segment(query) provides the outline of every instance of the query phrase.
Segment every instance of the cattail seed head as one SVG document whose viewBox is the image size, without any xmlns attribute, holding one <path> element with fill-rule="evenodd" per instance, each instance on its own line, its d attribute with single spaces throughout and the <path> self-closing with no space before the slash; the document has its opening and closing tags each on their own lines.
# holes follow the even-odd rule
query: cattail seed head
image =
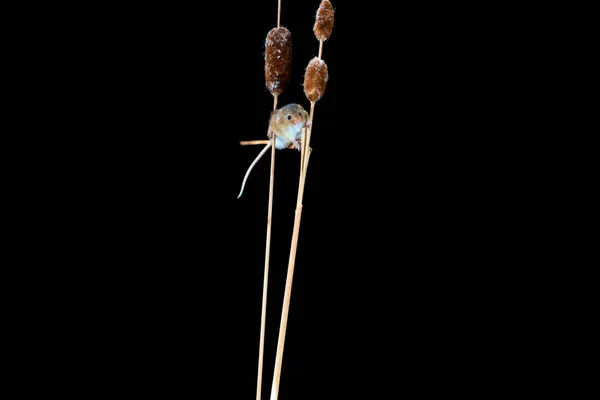
<svg viewBox="0 0 600 400">
<path fill-rule="evenodd" d="M 328 78 L 328 69 L 326 63 L 321 59 L 315 56 L 309 63 L 306 69 L 304 79 L 304 91 L 307 98 L 311 103 L 318 101 L 324 94 Z"/>
<path fill-rule="evenodd" d="M 290 80 L 292 48 L 291 33 L 286 27 L 278 27 L 270 30 L 267 35 L 265 42 L 265 77 L 267 89 L 275 96 L 281 94 L 287 87 Z"/>
<path fill-rule="evenodd" d="M 322 0 L 316 14 L 316 18 L 313 30 L 318 40 L 324 40 L 328 39 L 331 34 L 333 28 L 334 22 L 334 11 L 332 6 L 329 0 Z"/>
</svg>

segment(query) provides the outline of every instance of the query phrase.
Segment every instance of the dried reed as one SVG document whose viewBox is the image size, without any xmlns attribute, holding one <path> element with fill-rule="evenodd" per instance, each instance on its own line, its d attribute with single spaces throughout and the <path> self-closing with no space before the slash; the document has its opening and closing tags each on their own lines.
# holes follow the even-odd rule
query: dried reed
<svg viewBox="0 0 600 400">
<path fill-rule="evenodd" d="M 281 6 L 281 0 L 278 0 L 277 21 L 277 27 L 270 30 L 266 36 L 265 45 L 265 82 L 267 88 L 274 98 L 273 110 L 277 109 L 278 96 L 288 87 L 291 69 L 291 59 L 292 51 L 291 32 L 286 28 L 280 26 Z M 271 140 L 271 161 L 269 191 L 267 225 L 265 253 L 265 260 L 260 334 L 257 385 L 257 400 L 261 400 L 265 331 L 270 252 L 272 217 L 274 190 L 275 160 L 276 148 L 275 144 L 276 138 L 273 134 Z"/>
<path fill-rule="evenodd" d="M 300 175 L 294 225 L 286 281 L 278 341 L 271 395 L 271 400 L 277 400 L 279 390 L 285 337 L 290 305 L 293 278 L 303 204 L 302 203 L 306 178 L 307 169 L 311 151 L 310 144 L 313 122 L 315 103 L 322 98 L 329 78 L 327 64 L 321 59 L 323 42 L 329 38 L 333 27 L 334 19 L 333 8 L 329 0 L 322 0 L 317 12 L 313 31 L 319 42 L 319 56 L 310 61 L 305 71 L 304 84 L 305 95 L 311 104 L 309 118 L 310 123 L 302 138 Z"/>
</svg>

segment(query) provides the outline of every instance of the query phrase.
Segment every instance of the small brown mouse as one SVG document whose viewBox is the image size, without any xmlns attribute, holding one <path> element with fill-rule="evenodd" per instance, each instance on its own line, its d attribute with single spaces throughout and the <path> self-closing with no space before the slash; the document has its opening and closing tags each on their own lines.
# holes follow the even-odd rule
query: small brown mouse
<svg viewBox="0 0 600 400">
<path fill-rule="evenodd" d="M 287 148 L 293 144 L 294 148 L 300 151 L 300 140 L 302 136 L 301 129 L 310 126 L 309 116 L 307 111 L 300 105 L 295 103 L 291 103 L 276 110 L 271 111 L 269 122 L 268 136 L 271 140 L 275 133 L 275 148 L 279 150 Z M 257 156 L 248 169 L 244 177 L 238 199 L 242 195 L 246 181 L 251 171 L 258 161 L 267 151 L 273 143 L 270 141 Z"/>
</svg>

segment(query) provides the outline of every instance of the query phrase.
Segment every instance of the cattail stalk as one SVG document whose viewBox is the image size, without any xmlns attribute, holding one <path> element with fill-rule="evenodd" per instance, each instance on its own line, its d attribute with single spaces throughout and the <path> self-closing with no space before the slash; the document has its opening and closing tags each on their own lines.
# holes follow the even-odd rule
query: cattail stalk
<svg viewBox="0 0 600 400">
<path fill-rule="evenodd" d="M 269 193 L 268 208 L 267 225 L 264 274 L 263 285 L 263 292 L 261 318 L 259 353 L 259 358 L 257 384 L 257 400 L 261 400 L 263 363 L 264 355 L 264 348 L 266 321 L 267 295 L 268 283 L 271 235 L 272 216 L 274 185 L 275 159 L 275 135 L 273 135 L 271 145 L 271 161 L 270 176 Z M 276 109 L 278 96 L 274 94 L 274 110 Z"/>
<path fill-rule="evenodd" d="M 281 0 L 278 0 L 278 4 L 277 21 L 277 28 L 281 27 L 280 26 L 281 10 Z"/>
<path fill-rule="evenodd" d="M 274 99 L 273 110 L 277 110 L 278 97 L 287 87 L 289 79 L 291 67 L 291 34 L 288 29 L 280 26 L 281 4 L 281 0 L 278 0 L 278 4 L 277 27 L 269 31 L 265 43 L 265 82 Z M 274 187 L 276 144 L 276 136 L 274 133 L 271 138 L 271 161 L 269 191 L 267 225 L 265 253 L 265 260 L 261 317 L 261 322 L 259 346 L 259 354 L 257 384 L 257 400 L 261 399 L 266 319 L 267 298 L 271 235 L 273 201 L 274 193 Z"/>
<path fill-rule="evenodd" d="M 247 141 L 240 141 L 239 144 L 243 146 L 248 145 L 264 145 L 268 144 L 270 140 L 251 140 Z"/>
<path fill-rule="evenodd" d="M 271 141 L 269 140 L 250 140 L 248 141 L 239 141 L 240 145 L 244 146 L 249 145 L 265 145 L 269 143 Z M 294 145 L 293 144 L 289 146 L 288 145 L 287 149 L 294 149 Z"/>
<path fill-rule="evenodd" d="M 333 27 L 333 9 L 329 0 L 322 0 L 317 13 L 316 20 L 313 30 L 319 42 L 319 56 L 310 61 L 305 73 L 304 86 L 305 95 L 310 102 L 309 125 L 303 132 L 301 151 L 301 168 L 294 224 L 286 281 L 275 364 L 271 395 L 271 400 L 277 400 L 280 383 L 283 353 L 284 348 L 293 279 L 301 219 L 303 207 L 303 198 L 308 164 L 311 152 L 310 144 L 313 122 L 315 103 L 323 96 L 329 76 L 327 66 L 321 58 L 323 41 L 328 39 Z"/>
<path fill-rule="evenodd" d="M 319 49 L 318 58 L 321 59 L 322 57 L 323 41 L 324 40 L 320 40 L 319 43 L 320 43 L 319 45 Z"/>
</svg>

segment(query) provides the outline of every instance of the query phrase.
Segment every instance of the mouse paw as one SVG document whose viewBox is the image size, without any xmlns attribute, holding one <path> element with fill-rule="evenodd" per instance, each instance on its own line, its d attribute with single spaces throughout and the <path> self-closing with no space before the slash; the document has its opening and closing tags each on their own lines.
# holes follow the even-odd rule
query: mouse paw
<svg viewBox="0 0 600 400">
<path fill-rule="evenodd" d="M 269 129 L 267 135 L 269 139 L 272 139 L 273 138 L 273 134 L 274 134 L 272 130 Z"/>
<path fill-rule="evenodd" d="M 312 123 L 311 121 L 306 121 L 305 126 L 306 127 L 308 128 L 309 127 L 313 124 Z"/>
<path fill-rule="evenodd" d="M 293 142 L 294 149 L 295 149 L 299 151 L 301 150 L 301 147 L 300 142 L 301 141 L 297 140 Z"/>
</svg>

